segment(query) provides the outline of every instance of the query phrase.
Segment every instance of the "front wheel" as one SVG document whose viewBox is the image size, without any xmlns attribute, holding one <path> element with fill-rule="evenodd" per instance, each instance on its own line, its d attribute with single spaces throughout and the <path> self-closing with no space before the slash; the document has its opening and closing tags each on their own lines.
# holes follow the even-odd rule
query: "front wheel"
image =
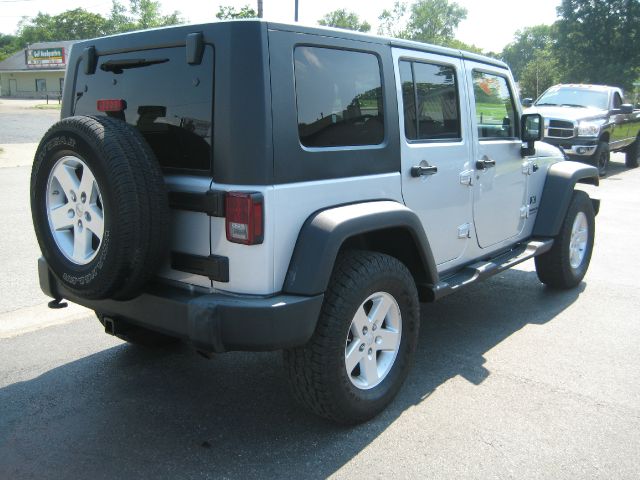
<svg viewBox="0 0 640 480">
<path fill-rule="evenodd" d="M 372 418 L 384 409 L 396 395 L 408 373 L 416 347 L 419 324 L 419 302 L 415 283 L 408 269 L 395 258 L 380 253 L 363 251 L 346 251 L 337 260 L 314 335 L 305 346 L 284 351 L 284 359 L 294 396 L 303 405 L 318 415 L 342 424 L 356 424 Z"/>
<path fill-rule="evenodd" d="M 595 214 L 590 198 L 585 192 L 575 191 L 561 228 L 559 235 L 555 239 L 552 248 L 546 253 L 535 258 L 536 271 L 540 281 L 552 288 L 559 289 L 568 289 L 576 286 L 581 282 L 585 275 L 589 265 L 593 247 L 595 231 Z"/>
<path fill-rule="evenodd" d="M 610 150 L 609 146 L 607 142 L 601 141 L 598 146 L 593 156 L 593 160 L 594 166 L 598 167 L 599 176 L 602 177 L 606 176 L 608 166 L 610 158 Z"/>
</svg>

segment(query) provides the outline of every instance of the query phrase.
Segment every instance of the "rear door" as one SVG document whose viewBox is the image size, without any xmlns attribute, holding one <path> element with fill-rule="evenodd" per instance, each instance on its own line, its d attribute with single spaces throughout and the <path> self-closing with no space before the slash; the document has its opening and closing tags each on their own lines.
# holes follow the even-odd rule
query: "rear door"
<svg viewBox="0 0 640 480">
<path fill-rule="evenodd" d="M 436 262 L 440 266 L 454 261 L 463 255 L 471 236 L 472 212 L 471 208 L 472 194 L 472 145 L 467 102 L 463 101 L 464 79 L 462 60 L 446 56 L 399 49 L 393 49 L 400 116 L 403 197 L 405 202 L 420 218 L 427 234 Z"/>
<path fill-rule="evenodd" d="M 206 44 L 201 64 L 187 65 L 185 47 L 161 48 L 100 55 L 95 73 L 87 74 L 83 68 L 78 69 L 76 100 L 73 115 L 97 115 L 96 104 L 99 99 L 123 99 L 127 103 L 124 111 L 111 114 L 137 128 L 145 138 L 163 169 L 168 190 L 173 192 L 203 193 L 209 190 L 212 180 L 212 142 L 213 46 Z M 210 288 L 212 284 L 208 277 L 172 268 L 172 263 L 177 266 L 185 255 L 209 257 L 211 253 L 210 238 L 210 218 L 206 213 L 176 209 L 171 209 L 171 258 L 167 258 L 159 276 L 176 281 Z"/>
<path fill-rule="evenodd" d="M 504 69 L 470 61 L 465 61 L 468 81 L 470 88 L 473 130 L 476 137 L 474 152 L 476 184 L 474 188 L 474 199 L 473 214 L 479 247 L 488 248 L 518 236 L 524 228 L 527 212 L 527 190 L 528 162 L 523 162 L 521 155 L 522 142 L 519 137 L 519 113 L 516 107 L 515 97 L 509 72 Z"/>
</svg>

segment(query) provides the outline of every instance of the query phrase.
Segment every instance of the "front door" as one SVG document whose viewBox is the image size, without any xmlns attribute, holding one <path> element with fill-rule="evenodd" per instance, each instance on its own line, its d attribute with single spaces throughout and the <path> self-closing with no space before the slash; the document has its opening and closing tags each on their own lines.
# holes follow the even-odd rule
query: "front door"
<svg viewBox="0 0 640 480">
<path fill-rule="evenodd" d="M 424 227 L 437 264 L 441 266 L 462 256 L 471 236 L 472 212 L 471 208 L 472 194 L 471 136 L 467 101 L 461 101 L 467 97 L 460 94 L 465 84 L 462 61 L 459 59 L 407 50 L 394 49 L 394 58 L 399 106 L 404 115 L 400 115 L 402 170 L 402 189 L 404 201 L 419 217 Z"/>
<path fill-rule="evenodd" d="M 16 95 L 17 93 L 17 80 L 15 79 L 9 79 L 9 95 Z"/>
<path fill-rule="evenodd" d="M 523 162 L 521 155 L 522 142 L 519 138 L 519 113 L 516 107 L 511 78 L 507 70 L 465 60 L 468 84 L 472 86 L 472 123 L 477 139 L 474 152 L 475 168 L 475 178 L 473 215 L 479 246 L 483 248 L 491 247 L 519 235 L 524 228 L 527 211 L 527 170 L 528 162 Z"/>
</svg>

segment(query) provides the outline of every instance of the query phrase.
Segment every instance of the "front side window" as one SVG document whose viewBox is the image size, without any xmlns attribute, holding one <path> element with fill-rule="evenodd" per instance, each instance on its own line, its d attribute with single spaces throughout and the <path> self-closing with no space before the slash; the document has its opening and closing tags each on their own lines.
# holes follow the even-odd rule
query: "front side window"
<svg viewBox="0 0 640 480">
<path fill-rule="evenodd" d="M 516 116 L 513 99 L 506 78 L 498 75 L 477 71 L 472 71 L 476 116 L 479 138 L 509 138 L 516 137 Z"/>
<path fill-rule="evenodd" d="M 408 140 L 432 140 L 461 139 L 459 105 L 455 71 L 453 67 L 419 62 L 401 61 L 399 65 L 403 97 L 403 105 L 405 125 L 405 135 Z"/>
<path fill-rule="evenodd" d="M 377 145 L 384 141 L 384 130 L 381 74 L 378 58 L 373 54 L 327 48 L 309 47 L 296 47 L 294 54 L 299 139 L 304 147 L 329 147 Z"/>
</svg>

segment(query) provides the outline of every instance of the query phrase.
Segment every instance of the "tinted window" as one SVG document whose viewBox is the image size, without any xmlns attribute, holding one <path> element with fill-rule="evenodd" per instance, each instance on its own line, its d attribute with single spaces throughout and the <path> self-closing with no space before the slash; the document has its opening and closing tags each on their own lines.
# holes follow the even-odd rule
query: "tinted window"
<svg viewBox="0 0 640 480">
<path fill-rule="evenodd" d="M 461 139 L 459 113 L 459 106 L 455 71 L 453 67 L 417 62 L 400 61 L 400 72 L 403 96 L 403 106 L 405 122 L 405 135 L 407 139 L 414 140 Z"/>
<path fill-rule="evenodd" d="M 302 144 L 308 147 L 324 147 L 374 145 L 382 143 L 384 136 L 381 79 L 380 69 L 377 57 L 372 54 L 325 48 L 305 47 L 296 47 L 294 54 L 299 137 Z"/>
<path fill-rule="evenodd" d="M 141 132 L 155 154 L 161 166 L 165 168 L 208 172 L 211 167 L 213 71 L 213 48 L 207 46 L 200 65 L 186 65 L 184 48 L 171 48 L 102 56 L 95 74 L 88 77 L 84 76 L 83 69 L 79 70 L 79 85 L 89 84 L 88 91 L 81 96 L 76 105 L 76 114 L 95 114 L 96 100 L 103 98 L 124 99 L 127 103 L 123 118 Z M 142 59 L 157 62 L 144 66 L 116 70 L 101 66 L 109 62 L 128 61 Z"/>
<path fill-rule="evenodd" d="M 509 87 L 506 78 L 496 75 L 483 72 L 473 71 L 473 78 L 476 116 L 479 138 L 507 138 L 516 136 L 515 108 Z"/>
<path fill-rule="evenodd" d="M 619 109 L 623 103 L 621 96 L 620 97 L 619 93 L 615 92 L 614 94 L 613 103 L 613 108 L 615 109 Z"/>
</svg>

